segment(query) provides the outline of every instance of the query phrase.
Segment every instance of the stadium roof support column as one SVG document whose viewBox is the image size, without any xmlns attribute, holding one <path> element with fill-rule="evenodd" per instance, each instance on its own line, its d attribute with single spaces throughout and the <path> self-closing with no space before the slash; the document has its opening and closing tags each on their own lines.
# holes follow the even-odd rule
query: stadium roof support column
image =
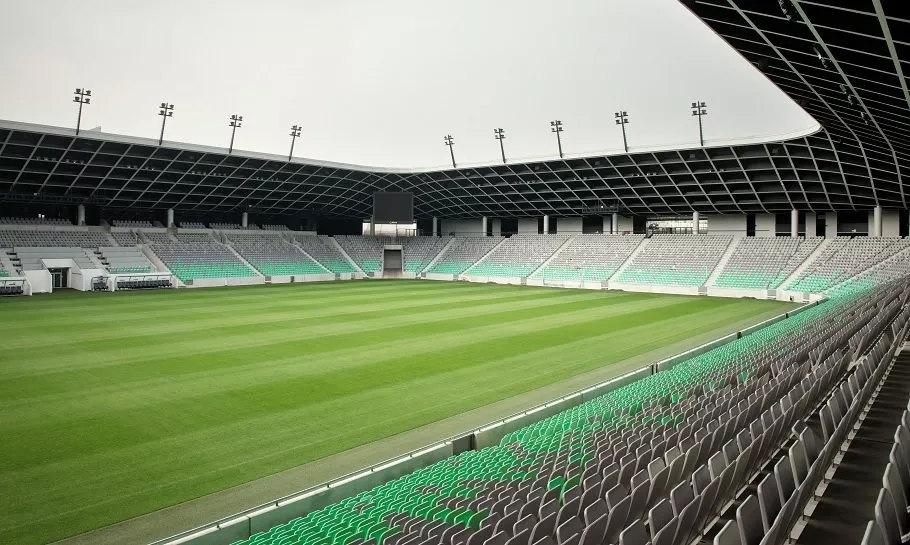
<svg viewBox="0 0 910 545">
<path fill-rule="evenodd" d="M 799 214 L 796 209 L 791 209 L 790 228 L 790 236 L 795 239 L 798 235 L 798 220 Z"/>
<path fill-rule="evenodd" d="M 618 221 L 619 217 L 618 213 L 614 213 L 612 214 L 611 225 L 611 233 L 614 234 L 618 234 L 619 230 L 618 229 Z"/>
<path fill-rule="evenodd" d="M 437 238 L 438 234 L 438 219 L 435 215 L 432 219 L 432 236 Z"/>
<path fill-rule="evenodd" d="M 82 226 L 86 225 L 85 214 L 85 206 L 81 204 L 77 206 L 77 225 Z"/>
<path fill-rule="evenodd" d="M 838 220 L 837 213 L 829 211 L 825 213 L 825 223 L 826 221 L 824 237 L 829 238 L 833 238 L 837 236 L 838 232 Z"/>
<path fill-rule="evenodd" d="M 549 234 L 549 215 L 544 215 L 543 218 L 543 234 Z"/>
<path fill-rule="evenodd" d="M 375 233 L 375 224 L 374 217 L 371 216 L 369 224 L 369 235 L 374 237 Z"/>
<path fill-rule="evenodd" d="M 484 216 L 482 217 L 481 226 L 482 236 L 487 236 L 488 217 Z"/>
<path fill-rule="evenodd" d="M 241 218 L 241 225 L 244 229 L 248 227 L 248 212 L 243 212 Z"/>
<path fill-rule="evenodd" d="M 699 229 L 700 215 L 698 211 L 693 211 L 692 216 L 692 234 L 699 234 Z"/>
<path fill-rule="evenodd" d="M 175 226 L 174 215 L 174 208 L 173 210 L 172 208 L 167 210 L 167 227 L 170 228 Z"/>
<path fill-rule="evenodd" d="M 882 206 L 876 206 L 873 210 L 873 223 L 872 236 L 877 237 L 882 237 Z"/>
</svg>

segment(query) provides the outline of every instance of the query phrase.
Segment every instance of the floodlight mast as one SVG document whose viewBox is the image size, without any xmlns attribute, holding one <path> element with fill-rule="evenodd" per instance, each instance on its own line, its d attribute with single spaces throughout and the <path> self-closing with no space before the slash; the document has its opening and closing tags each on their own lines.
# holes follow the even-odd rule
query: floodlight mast
<svg viewBox="0 0 910 545">
<path fill-rule="evenodd" d="M 697 116 L 698 120 L 699 128 L 699 136 L 700 146 L 704 147 L 703 127 L 702 120 L 703 116 L 707 115 L 706 107 L 706 103 L 703 101 L 696 101 L 691 103 L 692 116 Z"/>
<path fill-rule="evenodd" d="M 625 125 L 629 123 L 628 114 L 626 111 L 622 110 L 615 113 L 615 123 L 621 126 L 623 139 L 624 151 L 628 154 L 628 150 L 627 137 L 626 132 Z"/>
<path fill-rule="evenodd" d="M 74 102 L 79 104 L 77 119 L 76 134 L 77 136 L 79 134 L 81 126 L 81 119 L 83 107 L 83 104 L 90 104 L 91 96 L 91 90 L 83 88 L 77 88 L 74 93 L 73 103 Z"/>
<path fill-rule="evenodd" d="M 166 121 L 168 118 L 173 116 L 174 105 L 166 102 L 162 102 L 159 107 L 160 109 L 158 115 L 162 116 L 162 123 L 158 146 L 162 146 Z"/>
<path fill-rule="evenodd" d="M 563 156 L 563 151 L 562 149 L 560 133 L 563 132 L 563 124 L 561 120 L 556 119 L 550 122 L 551 132 L 555 133 L 557 138 L 559 156 L 562 160 Z"/>
<path fill-rule="evenodd" d="M 494 134 L 494 138 L 498 140 L 500 145 L 502 161 L 504 165 L 507 162 L 504 151 L 504 146 L 503 141 L 505 137 L 504 130 L 501 128 L 497 128 L 493 130 Z"/>
<path fill-rule="evenodd" d="M 230 118 L 229 125 L 232 129 L 231 139 L 228 152 L 229 156 L 232 152 L 235 138 L 236 129 L 242 127 L 243 115 L 232 114 Z"/>
<path fill-rule="evenodd" d="M 456 165 L 453 148 L 454 144 L 454 139 L 450 134 L 444 135 L 444 144 L 449 147 L 451 159 L 452 164 L 453 168 L 457 168 Z"/>
<path fill-rule="evenodd" d="M 291 135 L 291 143 L 290 150 L 288 158 L 288 161 L 291 161 L 293 154 L 294 146 L 296 138 L 301 137 L 302 126 L 295 124 L 291 128 L 290 137 Z"/>
</svg>

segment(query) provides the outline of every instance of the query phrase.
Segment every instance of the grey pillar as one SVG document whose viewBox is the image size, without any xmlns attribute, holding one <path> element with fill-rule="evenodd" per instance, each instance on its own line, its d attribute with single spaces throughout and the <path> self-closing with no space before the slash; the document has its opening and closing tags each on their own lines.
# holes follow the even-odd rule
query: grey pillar
<svg viewBox="0 0 910 545">
<path fill-rule="evenodd" d="M 616 234 L 620 233 L 619 232 L 618 225 L 618 221 L 619 217 L 618 213 L 613 213 L 612 215 L 611 228 L 611 233 Z"/>
<path fill-rule="evenodd" d="M 248 227 L 248 215 L 247 211 L 242 213 L 241 222 L 241 226 L 244 228 Z"/>
<path fill-rule="evenodd" d="M 796 209 L 792 209 L 791 211 L 790 232 L 790 236 L 795 239 L 798 235 L 798 212 Z"/>
<path fill-rule="evenodd" d="M 369 235 L 374 237 L 375 233 L 375 225 L 374 218 L 372 217 L 370 218 L 369 229 Z"/>
<path fill-rule="evenodd" d="M 877 237 L 882 237 L 882 206 L 876 206 L 873 210 L 873 221 L 872 236 Z"/>
<path fill-rule="evenodd" d="M 543 234 L 549 234 L 549 216 L 544 214 L 543 219 Z"/>
<path fill-rule="evenodd" d="M 77 225 L 82 226 L 86 225 L 85 214 L 85 206 L 81 204 L 77 206 Z"/>
<path fill-rule="evenodd" d="M 488 219 L 485 215 L 483 218 L 482 216 L 482 236 L 487 236 Z"/>
<path fill-rule="evenodd" d="M 175 226 L 174 215 L 174 209 L 168 209 L 167 212 L 167 227 L 173 227 Z"/>
<path fill-rule="evenodd" d="M 438 218 L 434 216 L 432 219 L 432 236 L 437 238 L 438 234 Z"/>
<path fill-rule="evenodd" d="M 699 234 L 699 229 L 700 215 L 698 211 L 693 211 L 692 218 L 692 234 Z"/>
</svg>

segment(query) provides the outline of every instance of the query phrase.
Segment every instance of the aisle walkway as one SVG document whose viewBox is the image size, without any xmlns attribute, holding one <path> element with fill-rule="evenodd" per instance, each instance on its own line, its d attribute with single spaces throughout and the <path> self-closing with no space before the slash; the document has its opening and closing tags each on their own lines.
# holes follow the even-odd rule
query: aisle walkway
<svg viewBox="0 0 910 545">
<path fill-rule="evenodd" d="M 887 464 L 895 430 L 910 399 L 910 348 L 905 344 L 883 386 L 834 475 L 797 542 L 802 545 L 860 544 L 868 520 L 874 519 L 874 505 L 881 486 L 881 478 Z"/>
</svg>

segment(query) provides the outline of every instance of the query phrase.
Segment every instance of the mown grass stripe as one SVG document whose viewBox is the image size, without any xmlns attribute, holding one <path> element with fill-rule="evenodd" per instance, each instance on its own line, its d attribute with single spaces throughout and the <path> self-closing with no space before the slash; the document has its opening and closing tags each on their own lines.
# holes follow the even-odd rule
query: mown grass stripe
<svg viewBox="0 0 910 545">
<path fill-rule="evenodd" d="M 37 297 L 0 305 L 0 319 L 16 326 L 9 357 L 0 364 L 0 494 L 0 542 L 42 543 L 98 527 L 295 466 L 597 368 L 779 307 L 769 302 L 427 282 L 352 282 L 274 287 L 102 295 L 95 294 Z"/>
</svg>

